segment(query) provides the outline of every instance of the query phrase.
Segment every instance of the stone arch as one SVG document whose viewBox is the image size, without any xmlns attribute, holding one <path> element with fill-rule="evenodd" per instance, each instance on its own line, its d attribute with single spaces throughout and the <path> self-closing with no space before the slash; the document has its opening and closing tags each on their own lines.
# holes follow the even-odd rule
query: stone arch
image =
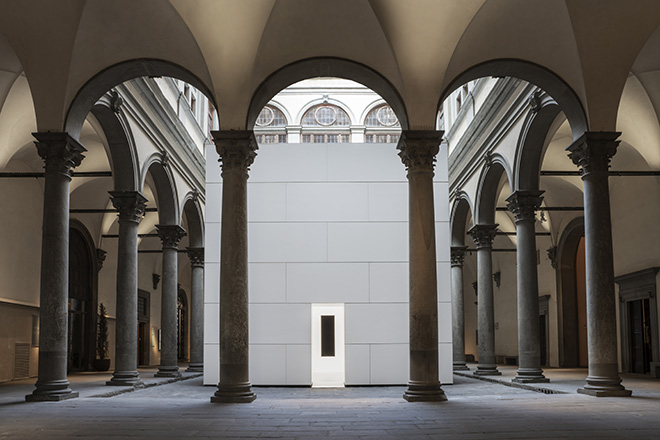
<svg viewBox="0 0 660 440">
<path fill-rule="evenodd" d="M 476 199 L 477 199 L 475 211 L 475 224 L 495 224 L 496 203 L 500 189 L 500 182 L 503 175 L 505 175 L 511 188 L 512 174 L 509 165 L 503 157 L 496 153 L 486 157 L 487 164 L 483 169 L 479 181 Z"/>
<path fill-rule="evenodd" d="M 153 153 L 145 163 L 143 169 L 143 173 L 140 180 L 140 189 L 144 188 L 148 173 L 152 176 L 155 186 L 153 190 L 156 194 L 156 200 L 158 211 L 159 223 L 163 225 L 178 225 L 181 217 L 177 201 L 177 190 L 171 170 L 167 162 L 167 155 L 160 153 Z"/>
<path fill-rule="evenodd" d="M 130 126 L 123 113 L 113 111 L 111 104 L 112 97 L 107 93 L 104 98 L 92 107 L 91 112 L 101 126 L 108 143 L 110 163 L 114 182 L 114 191 L 134 191 L 138 189 L 139 185 L 139 168 L 136 149 Z"/>
<path fill-rule="evenodd" d="M 192 191 L 186 195 L 181 214 L 186 216 L 187 224 L 187 233 L 190 247 L 204 247 L 204 220 L 201 208 L 198 199 L 198 195 L 196 191 Z"/>
<path fill-rule="evenodd" d="M 549 142 L 548 135 L 558 128 L 557 122 L 562 114 L 560 107 L 550 96 L 539 90 L 535 93 L 532 111 L 527 114 L 517 142 L 513 177 L 514 183 L 512 190 L 520 190 L 539 191 L 539 179 L 543 156 Z"/>
<path fill-rule="evenodd" d="M 460 192 L 454 201 L 450 217 L 451 237 L 451 246 L 465 246 L 466 226 L 467 221 L 473 210 L 472 203 L 465 192 Z"/>
<path fill-rule="evenodd" d="M 580 241 L 584 235 L 584 217 L 578 217 L 568 223 L 561 236 L 557 247 L 556 264 L 558 315 L 559 367 L 579 367 L 579 355 L 577 303 L 576 266 L 575 258 Z"/>
<path fill-rule="evenodd" d="M 77 93 L 68 110 L 64 126 L 65 131 L 74 138 L 78 139 L 83 122 L 87 115 L 97 101 L 112 88 L 124 82 L 141 77 L 155 77 L 164 76 L 176 78 L 188 83 L 205 94 L 213 105 L 217 107 L 212 90 L 203 81 L 188 70 L 176 64 L 166 61 L 155 59 L 135 59 L 116 64 L 103 70 L 88 81 Z"/>
<path fill-rule="evenodd" d="M 408 120 L 407 111 L 403 100 L 394 86 L 379 73 L 365 65 L 345 59 L 329 57 L 319 57 L 295 62 L 283 67 L 270 75 L 256 89 L 252 97 L 247 116 L 246 127 L 252 128 L 261 109 L 279 92 L 290 85 L 302 80 L 317 77 L 336 77 L 355 81 L 368 87 L 385 99 L 395 112 L 404 130 L 408 128 Z"/>
<path fill-rule="evenodd" d="M 558 75 L 546 68 L 531 62 L 518 59 L 495 59 L 475 65 L 455 77 L 444 90 L 438 103 L 438 110 L 445 99 L 455 90 L 467 82 L 483 77 L 513 77 L 526 81 L 539 87 L 555 100 L 568 119 L 571 126 L 574 140 L 578 138 L 589 129 L 587 116 L 579 97 L 571 87 Z"/>
</svg>

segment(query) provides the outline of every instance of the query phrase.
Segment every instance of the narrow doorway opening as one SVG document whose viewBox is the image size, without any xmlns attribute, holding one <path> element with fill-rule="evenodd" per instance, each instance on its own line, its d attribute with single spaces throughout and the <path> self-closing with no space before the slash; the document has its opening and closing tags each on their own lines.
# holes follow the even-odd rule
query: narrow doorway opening
<svg viewBox="0 0 660 440">
<path fill-rule="evenodd" d="M 630 370 L 634 373 L 644 374 L 650 371 L 650 364 L 652 357 L 650 310 L 649 299 L 645 298 L 628 302 L 629 331 L 630 355 Z"/>
<path fill-rule="evenodd" d="M 312 387 L 343 387 L 345 383 L 345 346 L 344 323 L 344 304 L 312 304 L 312 345 Z"/>
</svg>

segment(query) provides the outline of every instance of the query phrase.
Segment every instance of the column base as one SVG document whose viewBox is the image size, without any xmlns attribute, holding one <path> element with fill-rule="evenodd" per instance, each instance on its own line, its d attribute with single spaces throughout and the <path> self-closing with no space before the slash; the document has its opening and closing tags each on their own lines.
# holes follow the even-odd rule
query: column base
<svg viewBox="0 0 660 440">
<path fill-rule="evenodd" d="M 453 370 L 456 371 L 470 371 L 469 367 L 467 366 L 465 362 L 457 362 L 453 363 Z"/>
<path fill-rule="evenodd" d="M 409 381 L 408 387 L 403 396 L 404 399 L 409 402 L 438 402 L 447 401 L 447 398 L 439 382 L 425 382 Z"/>
<path fill-rule="evenodd" d="M 512 382 L 521 383 L 548 383 L 551 381 L 543 375 L 543 371 L 539 368 L 519 368 L 516 377 L 512 378 Z"/>
<path fill-rule="evenodd" d="M 211 403 L 249 403 L 254 401 L 257 396 L 251 389 L 251 385 L 249 382 L 233 385 L 226 385 L 218 384 L 218 389 L 211 398 Z"/>
<path fill-rule="evenodd" d="M 589 389 L 585 388 L 581 388 L 577 389 L 578 393 L 592 396 L 597 397 L 629 397 L 632 395 L 632 391 L 627 389 L 617 390 L 601 390 Z"/>
<path fill-rule="evenodd" d="M 142 385 L 143 383 L 141 380 L 137 371 L 120 371 L 122 372 L 115 371 L 111 380 L 106 382 L 106 386 L 131 386 Z"/>
<path fill-rule="evenodd" d="M 72 391 L 69 387 L 69 382 L 65 379 L 60 381 L 53 381 L 42 383 L 37 382 L 35 385 L 36 388 L 33 393 L 25 396 L 25 400 L 28 402 L 55 401 L 61 401 L 79 397 L 79 393 Z"/>
<path fill-rule="evenodd" d="M 632 391 L 626 389 L 621 383 L 621 378 L 617 377 L 587 376 L 587 383 L 584 387 L 577 390 L 578 393 L 597 397 L 628 397 L 632 395 Z"/>
<path fill-rule="evenodd" d="M 155 376 L 153 377 L 165 377 L 176 378 L 181 377 L 181 373 L 178 371 L 178 367 L 159 367 L 159 371 L 153 375 Z"/>
<path fill-rule="evenodd" d="M 473 375 L 478 376 L 501 376 L 501 371 L 497 370 L 497 366 L 494 364 L 479 364 L 476 371 L 474 371 Z"/>
<path fill-rule="evenodd" d="M 194 373 L 202 372 L 204 371 L 203 367 L 203 363 L 191 363 L 187 369 L 184 371 Z"/>
</svg>

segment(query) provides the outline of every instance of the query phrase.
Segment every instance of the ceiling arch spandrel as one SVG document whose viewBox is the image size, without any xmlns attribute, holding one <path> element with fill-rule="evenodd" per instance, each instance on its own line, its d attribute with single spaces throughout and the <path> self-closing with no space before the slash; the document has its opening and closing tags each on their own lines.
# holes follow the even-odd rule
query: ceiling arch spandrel
<svg viewBox="0 0 660 440">
<path fill-rule="evenodd" d="M 569 15 L 564 0 L 529 1 L 521 0 L 488 0 L 478 12 L 456 46 L 443 83 L 443 89 L 447 87 L 463 72 L 475 66 L 489 61 L 501 59 L 513 59 L 525 61 L 539 65 L 555 73 L 574 90 L 584 103 L 585 96 L 580 63 Z M 517 72 L 513 69 L 505 75 L 516 77 Z M 533 83 L 533 78 L 521 78 Z"/>
<path fill-rule="evenodd" d="M 582 0 L 578 1 L 566 1 L 580 58 L 585 87 L 585 94 L 591 131 L 613 131 L 615 127 L 619 100 L 629 73 L 639 52 L 660 23 L 660 2 L 653 0 L 627 1 L 612 0 Z"/>
<path fill-rule="evenodd" d="M 397 0 L 372 0 L 370 2 L 396 58 L 403 85 L 401 93 L 404 97 L 409 115 L 411 129 L 435 129 L 438 100 L 442 89 L 442 81 L 455 48 L 474 16 L 486 0 L 437 1 L 431 0 L 416 2 L 413 8 L 409 2 Z"/>
<path fill-rule="evenodd" d="M 72 49 L 81 14 L 85 4 L 85 0 L 74 0 L 27 2 L 23 0 L 5 0 L 0 5 L 0 28 L 16 53 L 29 82 L 34 104 L 39 131 L 58 131 L 62 129 L 63 123 L 67 82 L 70 72 Z"/>
<path fill-rule="evenodd" d="M 218 108 L 220 122 L 222 129 L 244 129 L 247 111 L 254 86 L 252 78 L 260 43 L 275 0 L 246 1 L 224 0 L 202 0 L 193 2 L 188 0 L 170 0 L 195 37 L 209 70 Z"/>
<path fill-rule="evenodd" d="M 67 90 L 67 106 L 75 97 L 81 87 L 102 70 L 125 61 L 141 59 L 155 59 L 169 62 L 188 70 L 203 82 L 212 91 L 212 81 L 203 56 L 190 30 L 175 8 L 165 0 L 114 0 L 110 2 L 100 1 L 91 1 L 86 3 L 80 22 L 73 49 L 69 86 Z M 117 78 L 119 83 L 132 78 Z M 148 73 L 135 71 L 140 76 Z M 164 73 L 150 72 L 154 75 L 161 75 Z"/>
</svg>

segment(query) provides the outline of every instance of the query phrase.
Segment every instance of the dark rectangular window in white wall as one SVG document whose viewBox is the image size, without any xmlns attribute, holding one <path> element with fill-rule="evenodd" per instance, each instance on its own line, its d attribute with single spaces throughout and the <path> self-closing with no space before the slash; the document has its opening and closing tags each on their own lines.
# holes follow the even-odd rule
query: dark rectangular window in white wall
<svg viewBox="0 0 660 440">
<path fill-rule="evenodd" d="M 322 315 L 321 318 L 321 357 L 335 357 L 335 315 Z"/>
</svg>

